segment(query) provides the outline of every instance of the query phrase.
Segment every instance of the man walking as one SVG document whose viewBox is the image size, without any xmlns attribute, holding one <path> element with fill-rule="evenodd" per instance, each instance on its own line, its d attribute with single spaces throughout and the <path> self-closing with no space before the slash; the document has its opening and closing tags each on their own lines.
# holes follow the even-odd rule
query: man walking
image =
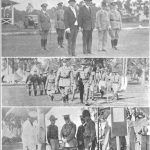
<svg viewBox="0 0 150 150">
<path fill-rule="evenodd" d="M 80 26 L 83 34 L 83 53 L 85 54 L 89 54 L 91 53 L 92 45 L 92 33 L 95 26 L 95 19 L 94 12 L 91 6 L 91 1 L 93 0 L 84 0 L 85 2 L 85 4 L 84 5 L 80 7 L 79 12 L 79 28 Z"/>
<path fill-rule="evenodd" d="M 76 8 L 76 1 L 74 0 L 69 0 L 68 3 L 69 3 L 69 7 L 65 10 L 64 15 L 64 20 L 66 31 L 65 29 L 66 34 L 68 34 L 67 38 L 68 42 L 68 54 L 71 56 L 75 56 L 76 40 L 78 32 L 78 12 Z"/>
<path fill-rule="evenodd" d="M 57 36 L 58 48 L 63 48 L 64 33 L 65 30 L 64 17 L 63 2 L 60 2 L 57 4 L 58 6 L 55 16 L 55 26 L 58 37 Z"/>
<path fill-rule="evenodd" d="M 110 10 L 111 8 L 110 13 L 110 24 L 111 28 L 110 30 L 111 44 L 113 49 L 116 50 L 117 50 L 117 46 L 119 37 L 119 33 L 122 27 L 122 23 L 121 16 L 119 11 L 117 11 L 116 4 L 117 3 L 113 2 L 110 4 Z"/>
<path fill-rule="evenodd" d="M 48 13 L 47 12 L 47 8 L 48 4 L 44 3 L 41 5 L 42 9 L 39 15 L 39 19 L 38 24 L 39 22 L 39 27 L 41 38 L 41 46 L 42 50 L 46 50 L 47 42 L 48 33 L 51 27 L 50 17 Z"/>
<path fill-rule="evenodd" d="M 97 12 L 96 17 L 96 25 L 98 32 L 98 50 L 101 51 L 106 51 L 107 43 L 108 33 L 109 29 L 108 31 L 110 25 L 109 16 L 108 8 L 107 7 L 106 2 L 103 1 L 102 4 L 102 9 Z"/>
</svg>

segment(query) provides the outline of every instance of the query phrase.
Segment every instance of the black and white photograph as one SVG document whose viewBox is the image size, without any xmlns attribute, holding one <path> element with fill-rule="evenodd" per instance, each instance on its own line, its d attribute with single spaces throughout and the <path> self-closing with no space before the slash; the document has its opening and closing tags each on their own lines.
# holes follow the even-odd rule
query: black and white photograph
<svg viewBox="0 0 150 150">
<path fill-rule="evenodd" d="M 145 58 L 77 58 L 41 58 L 2 58 L 2 91 L 3 93 L 2 98 L 2 102 L 3 106 L 78 106 L 82 105 L 91 106 L 89 105 L 99 106 L 149 106 L 149 100 L 149 59 Z"/>
<path fill-rule="evenodd" d="M 17 108 L 11 107 L 9 108 L 3 108 L 3 114 L 2 127 L 3 131 L 2 140 L 3 145 L 2 146 L 3 150 L 61 150 L 91 150 L 89 149 L 96 150 L 97 146 L 98 112 L 98 108 L 94 108 L 90 107 L 91 108 L 79 107 L 48 107 L 42 108 L 44 107 Z"/>
<path fill-rule="evenodd" d="M 70 57 L 74 56 L 81 57 L 147 57 L 149 54 L 149 0 L 54 0 L 1 0 L 2 26 L 2 57 L 9 57 L 57 57 L 61 56 Z"/>
</svg>

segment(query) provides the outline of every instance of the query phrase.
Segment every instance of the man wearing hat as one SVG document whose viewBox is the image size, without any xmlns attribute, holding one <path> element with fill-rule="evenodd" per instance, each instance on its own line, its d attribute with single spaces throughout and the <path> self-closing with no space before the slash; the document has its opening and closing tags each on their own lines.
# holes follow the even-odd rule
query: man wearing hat
<svg viewBox="0 0 150 150">
<path fill-rule="evenodd" d="M 64 19 L 64 11 L 62 5 L 63 7 L 63 2 L 60 2 L 56 5 L 58 6 L 55 14 L 55 27 L 57 32 L 58 38 L 57 36 L 58 47 L 63 48 L 64 33 L 65 28 Z"/>
<path fill-rule="evenodd" d="M 85 94 L 85 104 L 88 105 L 89 93 L 90 83 L 89 79 L 90 81 L 91 71 L 91 67 L 89 66 L 90 67 L 85 66 L 87 65 L 87 63 L 83 61 L 81 64 L 81 68 L 78 69 L 79 73 L 80 73 L 80 77 L 82 80 L 84 87 L 83 89 Z"/>
<path fill-rule="evenodd" d="M 58 133 L 58 128 L 55 124 L 55 123 L 57 119 L 54 115 L 51 115 L 49 119 L 51 123 L 47 128 L 47 138 L 49 145 L 50 143 L 51 149 L 52 150 L 59 150 L 59 146 Z"/>
<path fill-rule="evenodd" d="M 84 136 L 84 142 L 85 150 L 91 150 L 89 149 L 94 150 L 95 150 L 96 144 L 96 132 L 95 125 L 94 121 L 91 120 L 91 116 L 89 111 L 88 110 L 84 110 L 82 113 L 82 115 L 85 121 L 85 124 L 84 128 L 85 130 L 83 134 Z"/>
<path fill-rule="evenodd" d="M 109 29 L 110 25 L 109 14 L 106 2 L 103 1 L 102 4 L 102 8 L 97 12 L 96 17 L 96 25 L 98 32 L 98 50 L 101 51 L 106 51 L 108 34 Z"/>
<path fill-rule="evenodd" d="M 93 0 L 83 0 L 85 1 L 85 5 L 81 6 L 79 10 L 79 28 L 80 26 L 83 31 L 82 34 L 83 32 L 83 53 L 85 54 L 89 54 L 91 53 L 92 45 L 92 33 L 95 26 L 95 16 L 93 7 L 91 5 L 91 1 Z"/>
<path fill-rule="evenodd" d="M 32 73 L 31 75 L 30 70 L 27 70 L 28 75 L 26 81 L 27 86 L 29 94 L 29 96 L 31 96 L 32 88 L 32 81 L 31 83 Z"/>
<path fill-rule="evenodd" d="M 47 12 L 47 6 L 49 6 L 45 3 L 44 3 L 41 5 L 42 9 L 40 13 L 38 19 L 39 17 L 39 22 L 38 20 L 40 32 L 41 38 L 41 46 L 42 50 L 46 50 L 47 43 L 47 39 L 49 31 L 51 27 L 50 17 L 48 13 Z"/>
<path fill-rule="evenodd" d="M 81 114 L 80 119 L 82 124 L 78 127 L 77 135 L 78 149 L 79 150 L 84 150 L 84 134 L 83 136 L 85 129 L 84 130 L 85 121 L 82 115 Z"/>
<path fill-rule="evenodd" d="M 117 3 L 113 2 L 110 4 L 110 24 L 111 28 L 110 30 L 111 44 L 113 49 L 116 50 L 117 50 L 117 46 L 119 37 L 119 33 L 122 27 L 122 21 L 121 16 L 119 11 L 117 11 L 116 4 Z"/>
<path fill-rule="evenodd" d="M 65 124 L 63 126 L 61 130 L 61 138 L 63 142 L 63 144 L 64 150 L 72 150 L 77 147 L 77 141 L 75 137 L 76 131 L 76 125 L 70 120 L 70 116 L 68 115 L 64 115 Z"/>
<path fill-rule="evenodd" d="M 69 99 L 69 92 L 73 78 L 72 77 L 72 72 L 70 68 L 70 67 L 67 66 L 67 61 L 69 60 L 65 59 L 63 61 L 62 59 L 62 64 L 63 66 L 59 68 L 57 73 L 55 85 L 56 88 L 59 88 L 60 91 L 62 96 L 62 99 L 64 103 L 68 103 Z"/>
<path fill-rule="evenodd" d="M 67 35 L 68 45 L 68 54 L 71 56 L 75 56 L 76 40 L 78 32 L 78 10 L 76 8 L 76 1 L 74 0 L 69 0 L 68 3 L 69 3 L 69 7 L 67 7 L 66 11 L 65 9 L 64 17 L 65 29 L 66 29 L 65 31 L 68 36 Z"/>
</svg>

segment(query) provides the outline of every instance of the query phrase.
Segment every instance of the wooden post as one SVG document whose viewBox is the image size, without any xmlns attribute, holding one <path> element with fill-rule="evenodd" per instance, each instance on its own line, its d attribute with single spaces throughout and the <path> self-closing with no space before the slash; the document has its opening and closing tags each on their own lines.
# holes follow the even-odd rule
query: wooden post
<svg viewBox="0 0 150 150">
<path fill-rule="evenodd" d="M 46 150 L 46 129 L 45 120 L 45 116 L 44 112 L 41 112 L 43 111 L 39 108 L 37 108 L 38 116 L 38 140 L 39 146 L 38 144 L 39 148 L 37 149 L 42 150 Z"/>
<path fill-rule="evenodd" d="M 120 150 L 120 143 L 119 136 L 116 136 L 116 140 L 117 150 Z"/>
<path fill-rule="evenodd" d="M 11 20 L 11 24 L 14 25 L 14 6 L 12 4 L 11 8 L 12 12 Z"/>
</svg>

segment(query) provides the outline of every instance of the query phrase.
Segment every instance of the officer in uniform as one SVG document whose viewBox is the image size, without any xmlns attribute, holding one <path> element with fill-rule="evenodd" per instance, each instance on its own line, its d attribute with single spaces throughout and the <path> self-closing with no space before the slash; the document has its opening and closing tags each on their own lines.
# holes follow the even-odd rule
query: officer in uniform
<svg viewBox="0 0 150 150">
<path fill-rule="evenodd" d="M 49 75 L 48 76 L 46 81 L 45 88 L 47 92 L 47 94 L 50 98 L 52 102 L 54 100 L 55 86 L 55 75 L 53 70 L 51 70 Z"/>
<path fill-rule="evenodd" d="M 84 150 L 84 134 L 83 136 L 85 129 L 84 130 L 85 121 L 82 115 L 80 117 L 82 125 L 81 124 L 78 128 L 77 135 L 78 149 L 79 150 Z"/>
<path fill-rule="evenodd" d="M 62 48 L 63 48 L 64 33 L 65 29 L 64 18 L 64 11 L 62 5 L 63 7 L 63 2 L 60 2 L 56 5 L 58 5 L 57 12 L 56 10 L 55 17 L 55 27 L 57 32 L 58 38 L 57 36 L 58 46 Z"/>
<path fill-rule="evenodd" d="M 85 100 L 86 105 L 88 105 L 89 93 L 90 83 L 89 79 L 90 81 L 91 69 L 90 67 L 86 67 L 87 64 L 84 62 L 81 63 L 81 68 L 78 69 L 79 73 L 80 73 L 80 77 L 82 80 L 84 86 Z"/>
<path fill-rule="evenodd" d="M 47 12 L 47 6 L 49 6 L 45 3 L 44 3 L 41 5 L 42 9 L 39 15 L 39 22 L 38 20 L 40 32 L 41 38 L 41 46 L 42 50 L 46 50 L 47 43 L 47 39 L 49 31 L 51 27 L 50 17 L 48 13 Z"/>
<path fill-rule="evenodd" d="M 63 62 L 63 66 L 58 69 L 55 85 L 56 88 L 60 88 L 59 89 L 62 95 L 62 99 L 64 103 L 68 102 L 69 100 L 69 91 L 71 86 L 72 80 L 72 72 L 70 68 L 70 67 L 67 66 L 67 60 L 64 59 Z"/>
<path fill-rule="evenodd" d="M 40 73 L 39 82 L 40 94 L 41 95 L 43 95 L 44 89 L 45 91 L 44 84 L 44 80 L 43 75 L 44 74 Z"/>
<path fill-rule="evenodd" d="M 117 11 L 116 7 L 116 3 L 114 2 L 113 1 L 110 5 L 110 24 L 111 28 L 110 30 L 111 44 L 113 49 L 117 50 L 117 46 L 119 37 L 119 33 L 122 27 L 122 23 L 121 16 L 119 11 Z"/>
<path fill-rule="evenodd" d="M 31 96 L 32 88 L 32 81 L 31 83 L 32 73 L 31 75 L 30 70 L 28 70 L 26 71 L 30 74 L 27 76 L 26 83 L 28 87 L 29 96 Z"/>
<path fill-rule="evenodd" d="M 68 115 L 64 115 L 65 124 L 63 126 L 61 130 L 61 138 L 63 142 L 63 144 L 64 150 L 74 150 L 77 146 L 77 141 L 75 137 L 76 131 L 76 125 L 70 120 L 70 116 Z"/>
<path fill-rule="evenodd" d="M 82 113 L 82 115 L 85 121 L 85 125 L 84 128 L 85 130 L 83 134 L 84 136 L 84 144 L 85 150 L 91 150 L 89 149 L 94 150 L 95 150 L 96 144 L 96 132 L 95 125 L 94 121 L 91 120 L 91 116 L 89 111 L 88 110 L 84 110 Z"/>
<path fill-rule="evenodd" d="M 44 72 L 43 79 L 44 87 L 45 91 L 45 95 L 47 94 L 46 91 L 46 87 L 45 89 L 46 85 L 47 77 L 47 72 Z"/>
<path fill-rule="evenodd" d="M 103 1 L 102 4 L 102 9 L 97 12 L 96 17 L 96 25 L 98 32 L 98 49 L 99 51 L 103 50 L 101 51 L 106 51 L 107 42 L 108 36 L 109 26 L 110 28 L 109 14 L 106 2 Z"/>
<path fill-rule="evenodd" d="M 37 96 L 37 89 L 39 85 L 39 76 L 37 74 L 37 70 L 35 70 L 33 75 L 31 79 L 31 82 L 33 86 L 34 96 Z"/>
<path fill-rule="evenodd" d="M 55 124 L 55 123 L 57 119 L 54 115 L 52 115 L 50 116 L 50 120 L 51 124 L 48 126 L 47 131 L 47 138 L 49 145 L 50 143 L 51 149 L 52 150 L 58 150 L 59 148 L 58 132 L 58 128 Z"/>
</svg>

